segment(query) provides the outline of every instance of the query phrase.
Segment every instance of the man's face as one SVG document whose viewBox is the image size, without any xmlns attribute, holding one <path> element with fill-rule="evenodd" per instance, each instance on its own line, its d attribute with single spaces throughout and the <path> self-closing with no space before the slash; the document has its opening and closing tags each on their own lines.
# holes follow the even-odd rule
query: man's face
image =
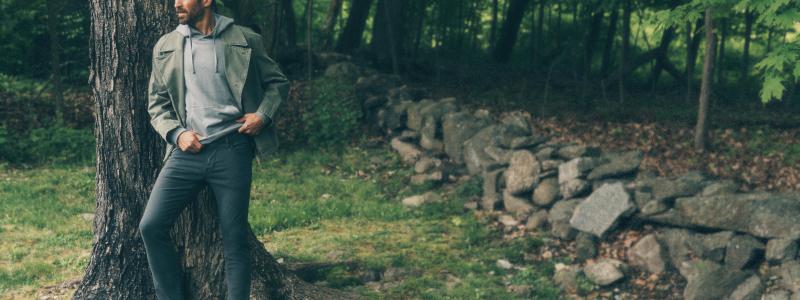
<svg viewBox="0 0 800 300">
<path fill-rule="evenodd" d="M 210 0 L 174 0 L 175 2 L 174 7 L 176 11 L 177 17 L 180 24 L 193 24 L 203 16 L 203 12 L 206 5 L 210 5 Z"/>
</svg>

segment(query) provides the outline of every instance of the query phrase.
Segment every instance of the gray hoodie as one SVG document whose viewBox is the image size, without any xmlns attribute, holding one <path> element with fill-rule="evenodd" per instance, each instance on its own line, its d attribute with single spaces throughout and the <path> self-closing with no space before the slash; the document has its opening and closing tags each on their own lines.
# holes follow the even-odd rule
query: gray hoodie
<svg viewBox="0 0 800 300">
<path fill-rule="evenodd" d="M 225 71 L 224 44 L 216 41 L 218 36 L 234 24 L 232 19 L 215 13 L 215 25 L 212 32 L 206 36 L 195 28 L 184 24 L 178 25 L 176 30 L 184 36 L 184 74 L 186 90 L 186 104 L 187 128 L 180 127 L 171 131 L 168 139 L 177 146 L 177 137 L 186 130 L 193 130 L 201 135 L 200 144 L 207 144 L 227 134 L 238 130 L 244 124 L 235 121 L 244 115 L 241 103 L 236 100 L 229 87 Z M 261 113 L 262 120 L 266 122 L 268 118 Z"/>
</svg>

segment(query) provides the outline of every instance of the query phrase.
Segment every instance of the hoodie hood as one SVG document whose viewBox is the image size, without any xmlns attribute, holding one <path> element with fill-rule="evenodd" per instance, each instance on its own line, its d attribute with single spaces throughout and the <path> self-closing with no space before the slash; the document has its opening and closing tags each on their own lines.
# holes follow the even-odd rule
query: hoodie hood
<svg viewBox="0 0 800 300">
<path fill-rule="evenodd" d="M 214 13 L 215 21 L 214 27 L 210 35 L 213 44 L 215 63 L 215 73 L 219 72 L 217 66 L 218 58 L 216 50 L 216 39 L 225 30 L 233 24 L 233 19 L 216 13 Z M 191 61 L 192 73 L 195 73 L 194 60 L 194 54 L 192 50 L 192 39 L 197 39 L 205 37 L 199 30 L 186 24 L 179 24 L 176 29 L 181 34 L 188 39 L 188 49 L 191 54 Z"/>
</svg>

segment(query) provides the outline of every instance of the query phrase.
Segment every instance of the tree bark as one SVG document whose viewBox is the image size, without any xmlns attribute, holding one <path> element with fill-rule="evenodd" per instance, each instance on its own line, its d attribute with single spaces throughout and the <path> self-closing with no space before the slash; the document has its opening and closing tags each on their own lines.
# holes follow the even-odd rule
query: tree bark
<svg viewBox="0 0 800 300">
<path fill-rule="evenodd" d="M 349 53 L 360 46 L 363 33 L 370 10 L 372 0 L 352 0 L 347 23 L 339 38 L 336 48 L 337 51 L 345 53 Z"/>
<path fill-rule="evenodd" d="M 747 77 L 749 71 L 750 59 L 750 53 L 749 55 L 752 31 L 752 27 L 756 17 L 755 13 L 751 9 L 747 9 L 745 13 L 745 20 L 744 43 L 742 55 L 742 63 L 740 71 L 740 80 L 742 83 L 746 83 Z"/>
<path fill-rule="evenodd" d="M 73 297 L 77 299 L 155 299 L 153 283 L 138 225 L 160 168 L 163 156 L 164 142 L 152 129 L 147 111 L 147 88 L 152 58 L 152 48 L 160 35 L 171 30 L 176 24 L 171 1 L 157 0 L 124 1 L 119 0 L 91 0 L 90 73 L 89 80 L 97 114 L 95 127 L 97 163 L 96 168 L 96 205 L 94 221 L 92 254 L 83 278 Z M 225 294 L 223 250 L 219 234 L 215 203 L 212 192 L 204 188 L 196 200 L 191 202 L 181 214 L 171 233 L 182 256 L 183 283 L 188 299 L 223 299 Z M 276 262 L 251 231 L 248 238 L 253 263 L 252 292 L 255 299 L 307 299 L 356 298 L 339 291 L 320 287 L 305 282 Z"/>
<path fill-rule="evenodd" d="M 601 64 L 601 72 L 602 76 L 605 76 L 611 68 L 611 55 L 613 48 L 614 40 L 616 33 L 617 22 L 618 16 L 618 7 L 615 6 L 612 11 L 609 17 L 609 21 L 605 42 Z"/>
<path fill-rule="evenodd" d="M 289 47 L 293 48 L 297 46 L 297 31 L 296 18 L 293 6 L 291 0 L 282 0 L 283 13 L 285 20 L 284 24 L 285 24 L 286 39 Z"/>
<path fill-rule="evenodd" d="M 403 52 L 400 46 L 400 42 L 404 40 L 404 29 L 403 22 L 404 18 L 403 13 L 406 8 L 406 1 L 388 0 L 378 0 L 373 25 L 372 38 L 370 47 L 374 54 L 376 59 L 375 64 L 382 69 L 388 69 L 389 66 L 394 74 L 399 74 L 398 58 Z"/>
<path fill-rule="evenodd" d="M 620 60 L 617 80 L 619 81 L 619 95 L 620 103 L 625 103 L 625 71 L 627 67 L 627 63 L 628 51 L 630 43 L 630 36 L 631 4 L 631 0 L 624 0 L 623 7 L 622 43 L 620 49 Z"/>
<path fill-rule="evenodd" d="M 722 20 L 720 26 L 718 26 L 720 29 L 720 34 L 718 52 L 717 50 L 718 55 L 715 57 L 716 61 L 715 66 L 715 78 L 714 82 L 718 84 L 723 82 L 724 59 L 725 55 L 727 34 L 728 26 L 728 22 L 727 18 Z"/>
<path fill-rule="evenodd" d="M 508 62 L 512 53 L 514 45 L 516 42 L 520 25 L 526 9 L 530 1 L 528 0 L 511 0 L 508 9 L 504 24 L 493 52 L 493 56 L 496 61 L 501 63 Z"/>
<path fill-rule="evenodd" d="M 334 29 L 340 13 L 343 1 L 344 0 L 332 0 L 328 9 L 327 15 L 325 21 L 325 25 L 322 33 L 324 41 L 323 42 L 322 48 L 329 49 L 332 45 Z"/>
<path fill-rule="evenodd" d="M 694 30 L 691 23 L 687 23 L 686 41 L 687 45 L 686 64 L 685 68 L 686 86 L 687 87 L 686 94 L 686 101 L 688 104 L 693 96 L 693 76 L 695 68 L 697 56 L 699 50 L 700 36 L 700 28 L 703 26 L 702 21 L 698 20 L 694 26 Z"/>
<path fill-rule="evenodd" d="M 711 82 L 713 71 L 713 66 L 715 50 L 715 39 L 712 15 L 712 9 L 710 6 L 705 9 L 705 33 L 706 39 L 704 63 L 700 94 L 699 99 L 698 116 L 694 134 L 694 147 L 696 151 L 705 151 L 707 144 L 707 130 L 708 132 L 707 118 L 709 103 L 709 99 L 711 92 Z"/>
<path fill-rule="evenodd" d="M 497 27 L 498 19 L 498 11 L 499 5 L 498 0 L 492 0 L 491 23 L 489 37 L 489 45 L 494 45 L 495 41 Z"/>
</svg>

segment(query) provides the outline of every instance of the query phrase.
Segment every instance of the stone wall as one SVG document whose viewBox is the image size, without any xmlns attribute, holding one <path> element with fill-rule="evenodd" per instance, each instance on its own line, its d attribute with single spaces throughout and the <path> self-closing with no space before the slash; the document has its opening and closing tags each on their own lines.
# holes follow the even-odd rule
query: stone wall
<svg viewBox="0 0 800 300">
<path fill-rule="evenodd" d="M 610 152 L 575 144 L 552 143 L 532 128 L 530 114 L 519 111 L 501 113 L 496 117 L 486 110 L 469 111 L 460 107 L 455 98 L 429 99 L 424 90 L 401 86 L 399 78 L 370 71 L 358 71 L 368 76 L 358 77 L 355 86 L 363 102 L 368 127 L 372 132 L 384 135 L 392 147 L 416 173 L 410 180 L 414 184 L 455 181 L 460 178 L 478 176 L 482 178 L 483 194 L 481 200 L 466 204 L 471 209 L 503 212 L 503 221 L 515 224 L 524 222 L 529 230 L 544 230 L 554 237 L 566 241 L 575 241 L 580 261 L 587 262 L 558 268 L 556 281 L 568 286 L 566 278 L 582 273 L 601 287 L 625 281 L 628 269 L 633 268 L 654 274 L 678 271 L 687 281 L 683 296 L 688 299 L 786 299 L 800 296 L 800 262 L 798 258 L 798 238 L 800 234 L 800 194 L 739 193 L 736 182 L 710 178 L 696 171 L 677 177 L 659 177 L 639 169 L 644 154 L 640 151 Z M 655 229 L 631 243 L 622 259 L 596 257 L 598 245 L 612 233 L 626 230 L 632 224 L 649 224 Z M 348 61 L 331 64 L 327 76 L 346 76 L 339 73 L 358 69 Z M 402 200 L 405 205 L 422 205 L 433 196 L 426 194 Z"/>
</svg>

